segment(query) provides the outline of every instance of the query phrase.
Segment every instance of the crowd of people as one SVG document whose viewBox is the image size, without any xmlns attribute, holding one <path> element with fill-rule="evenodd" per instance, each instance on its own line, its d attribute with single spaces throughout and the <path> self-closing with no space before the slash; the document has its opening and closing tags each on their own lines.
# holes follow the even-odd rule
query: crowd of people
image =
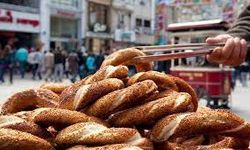
<svg viewBox="0 0 250 150">
<path fill-rule="evenodd" d="M 77 79 L 81 79 L 89 75 L 94 73 L 99 68 L 104 58 L 109 54 L 101 53 L 98 55 L 91 53 L 92 52 L 87 53 L 80 51 L 73 50 L 69 51 L 64 50 L 59 47 L 46 51 L 41 50 L 42 45 L 35 48 L 29 48 L 22 46 L 16 49 L 9 45 L 2 46 L 0 43 L 0 84 L 6 83 L 6 78 L 8 78 L 10 84 L 13 84 L 13 75 L 20 76 L 20 78 L 25 78 L 25 75 L 28 73 L 32 74 L 31 78 L 34 80 L 41 80 L 57 82 L 61 82 L 65 78 L 69 79 L 74 83 Z M 248 77 L 250 80 L 250 62 L 244 62 L 239 66 L 233 68 L 232 75 L 232 87 L 234 87 L 238 79 L 243 87 L 247 87 Z M 155 70 L 168 72 L 165 70 L 171 66 L 164 64 L 164 62 L 159 62 L 154 66 Z M 130 71 L 132 74 L 136 71 L 134 67 L 130 66 Z"/>
<path fill-rule="evenodd" d="M 90 74 L 93 74 L 100 66 L 106 55 L 102 53 L 98 55 L 91 53 L 87 53 L 80 51 L 72 50 L 69 52 L 58 47 L 54 49 L 47 51 L 42 51 L 41 48 L 28 48 L 24 46 L 20 46 L 20 48 L 16 49 L 12 48 L 11 46 L 7 45 L 3 47 L 0 44 L 0 84 L 6 82 L 5 78 L 9 77 L 9 83 L 12 84 L 14 75 L 18 75 L 23 79 L 27 73 L 32 73 L 32 80 L 43 80 L 48 81 L 61 82 L 65 78 L 67 78 L 74 82 L 78 79 L 81 79 L 85 77 Z"/>
</svg>

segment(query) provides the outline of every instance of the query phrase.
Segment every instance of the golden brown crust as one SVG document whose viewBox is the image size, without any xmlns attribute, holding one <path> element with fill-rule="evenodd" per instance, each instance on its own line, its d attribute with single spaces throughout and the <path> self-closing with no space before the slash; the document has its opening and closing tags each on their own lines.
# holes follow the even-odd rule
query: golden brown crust
<svg viewBox="0 0 250 150">
<path fill-rule="evenodd" d="M 169 90 L 165 90 L 160 92 L 158 91 L 149 96 L 145 101 L 148 102 L 158 99 L 166 97 L 175 95 L 179 93 L 180 92 L 173 91 L 175 90 L 167 89 Z"/>
<path fill-rule="evenodd" d="M 50 143 L 45 140 L 28 133 L 10 129 L 6 129 L 2 128 L 1 130 L 0 128 L 0 149 L 3 150 L 35 150 L 54 150 L 54 149 Z"/>
<path fill-rule="evenodd" d="M 149 95 L 155 91 L 156 91 L 157 87 L 157 85 L 151 80 L 144 80 L 146 81 L 139 82 L 128 87 L 123 89 L 112 92 L 108 94 L 97 100 L 94 104 L 89 107 L 86 111 L 87 114 L 102 118 L 107 118 L 110 114 L 132 107 L 136 102 L 137 104 L 141 97 L 142 98 Z"/>
<path fill-rule="evenodd" d="M 250 141 L 250 125 L 242 119 L 236 115 L 235 115 L 230 112 L 222 110 L 212 110 L 209 112 L 204 113 L 196 112 L 192 113 L 176 114 L 168 116 L 159 121 L 153 128 L 151 134 L 151 139 L 157 142 L 167 141 L 171 137 L 177 137 L 186 136 L 209 133 L 210 134 L 215 134 L 235 137 L 239 138 L 243 138 Z"/>
<path fill-rule="evenodd" d="M 129 143 L 133 143 L 133 142 L 141 139 L 142 138 L 139 133 L 135 129 L 127 128 L 108 128 L 102 125 L 92 122 L 88 122 L 84 123 L 78 123 L 68 127 L 64 129 L 60 132 L 59 133 L 56 138 L 56 143 L 62 147 L 66 147 L 74 145 L 101 145 L 114 144 Z"/>
<path fill-rule="evenodd" d="M 99 70 L 94 74 L 87 77 L 73 84 L 64 90 L 60 96 L 60 103 L 58 107 L 72 110 L 73 108 L 73 103 L 76 92 L 78 91 L 81 86 L 94 83 L 106 79 L 111 78 L 115 78 L 122 79 L 127 77 L 128 75 L 128 68 L 125 66 L 113 66 L 109 65 Z"/>
<path fill-rule="evenodd" d="M 131 143 L 118 144 L 106 145 L 104 146 L 90 147 L 79 145 L 73 147 L 68 149 L 69 150 L 154 150 L 153 145 L 151 141 L 145 138 L 142 138 L 138 139 L 138 140 Z"/>
<path fill-rule="evenodd" d="M 28 109 L 32 109 L 42 107 L 56 107 L 58 106 L 59 96 L 53 92 L 49 90 L 45 89 L 31 89 L 20 92 L 19 92 L 13 95 L 3 104 L 2 109 L 2 114 L 17 113 L 15 112 L 23 111 Z"/>
<path fill-rule="evenodd" d="M 103 124 L 107 124 L 104 122 L 97 118 L 85 115 L 85 114 L 80 112 L 57 108 L 40 108 L 35 110 L 34 110 L 29 117 L 29 119 L 38 124 L 41 126 L 47 127 L 52 126 L 58 128 L 56 129 L 61 129 L 79 122 L 97 122 Z"/>
<path fill-rule="evenodd" d="M 49 138 L 51 135 L 47 131 L 36 124 L 30 121 L 27 121 L 23 119 L 16 116 L 10 115 L 2 115 L 4 116 L 0 116 L 0 128 L 7 128 L 21 131 L 33 134 L 34 135 L 44 138 Z"/>
<path fill-rule="evenodd" d="M 198 107 L 198 99 L 197 95 L 195 91 L 187 82 L 182 79 L 181 78 L 172 76 L 172 78 L 175 82 L 179 90 L 179 92 L 185 92 L 189 93 L 192 97 L 193 107 L 193 111 L 196 111 Z"/>
<path fill-rule="evenodd" d="M 80 110 L 82 109 L 89 104 L 94 102 L 101 97 L 113 91 L 120 89 L 124 87 L 124 83 L 120 80 L 115 78 L 108 78 L 110 79 L 105 79 L 101 81 L 96 82 L 91 84 L 81 86 L 77 91 L 74 97 L 73 101 L 71 102 L 73 106 L 72 110 Z M 63 104 L 64 106 L 65 101 L 62 101 L 60 104 L 61 107 L 64 108 Z M 66 102 L 66 104 L 69 104 L 69 102 Z"/>
<path fill-rule="evenodd" d="M 127 67 L 122 65 L 118 66 L 115 66 L 109 65 L 99 69 L 95 74 L 91 76 L 87 79 L 86 80 L 84 83 L 85 84 L 89 84 L 99 81 L 109 78 L 115 78 L 122 79 L 128 77 L 128 69 Z"/>
<path fill-rule="evenodd" d="M 146 80 L 152 80 L 157 84 L 158 88 L 158 90 L 163 91 L 161 90 L 166 90 L 171 89 L 177 91 L 178 91 L 178 88 L 171 76 L 168 75 L 164 73 L 162 73 L 155 71 L 148 71 L 146 72 L 141 72 L 136 74 L 130 78 L 127 84 L 130 85 L 134 84 L 134 83 Z"/>
<path fill-rule="evenodd" d="M 185 112 L 190 104 L 191 105 L 192 105 L 191 96 L 187 93 L 178 93 L 176 94 L 170 95 L 144 104 L 124 111 L 120 113 L 116 114 L 110 119 L 110 123 L 115 126 L 125 126 L 144 125 L 151 125 L 161 118 L 171 114 L 176 113 Z"/>
<path fill-rule="evenodd" d="M 176 150 L 191 150 L 189 149 L 196 150 L 208 150 L 221 149 L 225 148 L 240 149 L 247 149 L 249 144 L 250 143 L 243 140 L 244 141 L 235 138 L 229 137 L 221 137 L 218 139 L 217 137 L 216 141 L 213 141 L 213 143 L 209 142 L 211 143 L 203 144 L 205 145 L 199 143 L 199 144 L 190 143 L 190 140 L 188 144 L 187 141 L 185 141 L 182 143 L 177 143 L 169 142 L 167 141 L 162 144 L 161 145 L 161 149 Z"/>
<path fill-rule="evenodd" d="M 114 145 L 109 145 L 94 147 L 88 147 L 80 145 L 72 147 L 73 148 L 66 149 L 69 150 L 143 150 L 143 149 L 137 146 L 133 146 L 128 144 L 112 144 Z"/>
<path fill-rule="evenodd" d="M 45 83 L 40 86 L 40 88 L 45 89 L 51 90 L 52 91 L 58 94 L 63 93 L 61 92 L 69 86 L 69 85 L 64 83 L 60 83 L 48 82 L 49 83 Z"/>
<path fill-rule="evenodd" d="M 145 54 L 139 50 L 134 48 L 129 48 L 125 49 L 119 50 L 113 53 L 106 58 L 103 62 L 101 66 L 101 68 L 102 68 L 108 65 L 112 65 L 116 66 L 121 65 L 135 65 L 136 68 L 138 72 L 145 71 L 153 70 L 152 69 L 152 64 L 148 62 L 135 63 L 133 62 L 132 61 L 133 58 L 139 56 L 145 56 Z"/>
</svg>

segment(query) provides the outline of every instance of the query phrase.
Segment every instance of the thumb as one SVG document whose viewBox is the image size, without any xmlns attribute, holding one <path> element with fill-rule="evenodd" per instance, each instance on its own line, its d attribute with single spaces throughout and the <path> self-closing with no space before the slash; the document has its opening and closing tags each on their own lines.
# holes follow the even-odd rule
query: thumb
<svg viewBox="0 0 250 150">
<path fill-rule="evenodd" d="M 215 37 L 210 37 L 206 39 L 206 42 L 209 44 L 220 43 L 227 42 L 225 41 L 229 38 L 231 38 L 231 36 L 226 34 L 224 35 L 219 35 Z"/>
<path fill-rule="evenodd" d="M 210 37 L 206 39 L 206 41 L 208 44 L 219 43 L 223 42 L 223 38 L 221 37 Z"/>
</svg>

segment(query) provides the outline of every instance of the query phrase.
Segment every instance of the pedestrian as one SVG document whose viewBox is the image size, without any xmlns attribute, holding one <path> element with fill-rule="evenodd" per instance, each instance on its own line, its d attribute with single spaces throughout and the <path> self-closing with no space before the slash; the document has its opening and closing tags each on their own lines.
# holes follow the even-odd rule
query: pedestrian
<svg viewBox="0 0 250 150">
<path fill-rule="evenodd" d="M 87 69 L 88 71 L 88 75 L 95 73 L 96 66 L 96 62 L 94 54 L 93 54 L 91 51 L 87 57 L 86 62 Z"/>
<path fill-rule="evenodd" d="M 28 55 L 28 63 L 31 68 L 32 75 L 32 79 L 35 80 L 35 77 L 38 65 L 38 61 L 37 63 L 35 59 L 35 53 L 36 55 L 35 49 L 31 48 L 30 51 L 30 53 Z"/>
<path fill-rule="evenodd" d="M 86 58 L 87 56 L 85 52 L 78 51 L 77 55 L 78 53 L 79 63 L 78 61 L 79 67 L 79 72 L 78 70 L 80 79 L 82 79 L 86 77 L 87 75 L 87 69 L 86 65 L 85 61 L 86 63 Z"/>
<path fill-rule="evenodd" d="M 64 64 L 64 57 L 60 48 L 56 49 L 54 56 L 55 54 L 55 63 L 54 74 L 55 82 L 62 82 L 64 71 L 63 62 Z"/>
<path fill-rule="evenodd" d="M 99 69 L 104 59 L 104 50 L 99 51 L 101 52 L 96 56 L 96 69 Z"/>
<path fill-rule="evenodd" d="M 52 78 L 54 66 L 55 61 L 55 57 L 53 53 L 52 54 L 52 50 L 51 50 L 47 52 L 46 51 L 44 58 L 45 75 L 45 79 L 46 83 L 48 81 L 53 81 L 53 76 Z"/>
<path fill-rule="evenodd" d="M 247 75 L 249 71 L 249 64 L 246 62 L 245 62 L 241 64 L 240 67 L 240 79 L 242 86 L 243 87 L 247 87 L 248 86 L 247 83 Z"/>
<path fill-rule="evenodd" d="M 24 79 L 26 68 L 28 57 L 28 51 L 26 47 L 22 46 L 17 50 L 17 51 L 15 55 L 15 58 L 17 62 L 19 67 L 19 71 L 22 79 L 23 77 Z"/>
<path fill-rule="evenodd" d="M 6 46 L 2 49 L 1 47 L 0 52 L 0 79 L 1 83 L 4 83 L 5 81 L 4 79 L 4 75 L 9 65 L 9 54 L 10 50 L 9 46 Z"/>
<path fill-rule="evenodd" d="M 75 82 L 76 80 L 76 79 L 78 72 L 79 67 L 78 64 L 79 60 L 78 56 L 76 52 L 72 50 L 69 55 L 67 59 L 67 60 L 69 64 L 69 71 L 71 75 L 71 82 Z"/>
<path fill-rule="evenodd" d="M 246 9 L 240 14 L 237 20 L 230 30 L 228 30 L 226 34 L 222 34 L 215 37 L 209 37 L 206 41 L 208 44 L 225 43 L 225 46 L 215 48 L 212 53 L 207 56 L 208 61 L 226 65 L 236 66 L 239 65 L 245 61 L 245 59 L 250 60 L 250 53 L 247 54 L 247 49 L 248 49 L 246 41 L 250 42 L 250 5 L 248 5 Z"/>
<path fill-rule="evenodd" d="M 10 84 L 13 84 L 13 77 L 15 65 L 16 64 L 15 57 L 15 49 L 13 48 L 10 47 L 12 46 L 7 46 L 9 47 L 9 51 L 8 55 L 9 59 L 9 63 L 8 67 L 9 73 L 9 78 Z"/>
</svg>

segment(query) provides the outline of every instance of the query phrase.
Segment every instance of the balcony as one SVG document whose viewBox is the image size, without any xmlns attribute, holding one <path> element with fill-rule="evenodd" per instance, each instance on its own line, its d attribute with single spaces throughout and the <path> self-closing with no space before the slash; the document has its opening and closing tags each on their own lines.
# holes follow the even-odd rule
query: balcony
<svg viewBox="0 0 250 150">
<path fill-rule="evenodd" d="M 134 0 L 113 0 L 112 3 L 113 8 L 121 9 L 124 10 L 133 11 L 134 9 L 134 2 L 135 4 Z"/>
<path fill-rule="evenodd" d="M 151 28 L 149 27 L 136 27 L 135 29 L 135 33 L 141 35 L 141 34 L 148 35 L 153 35 L 153 32 Z"/>
<path fill-rule="evenodd" d="M 117 29 L 115 31 L 115 36 L 114 34 L 115 38 L 115 41 L 124 42 L 135 42 L 136 40 L 135 32 L 131 30 L 127 30 Z"/>
</svg>

